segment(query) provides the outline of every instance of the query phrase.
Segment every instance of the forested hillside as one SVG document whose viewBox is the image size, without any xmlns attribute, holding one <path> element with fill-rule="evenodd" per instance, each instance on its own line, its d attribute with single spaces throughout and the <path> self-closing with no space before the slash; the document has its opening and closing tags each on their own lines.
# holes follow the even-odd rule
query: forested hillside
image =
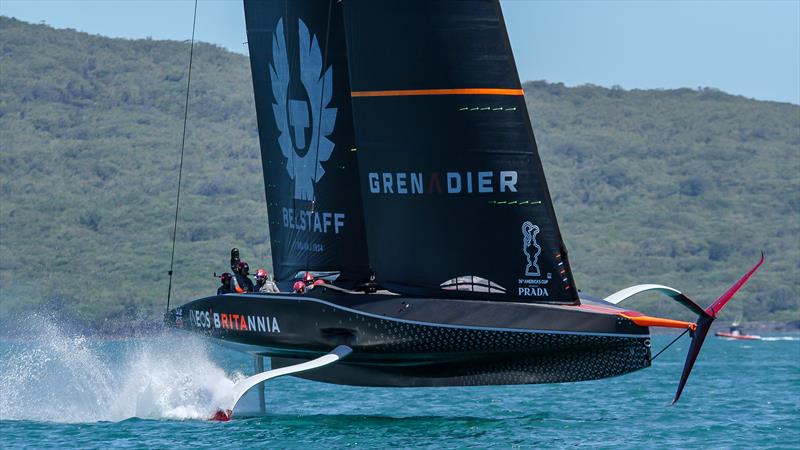
<svg viewBox="0 0 800 450">
<path fill-rule="evenodd" d="M 713 300 L 765 252 L 768 260 L 723 318 L 731 319 L 742 312 L 747 320 L 800 320 L 800 106 L 751 100 L 710 89 L 632 90 L 531 82 L 525 84 L 526 98 L 577 283 L 583 291 L 603 296 L 630 284 L 649 282 L 675 286 L 704 304 Z M 23 310 L 47 309 L 87 323 L 122 323 L 159 318 L 166 296 L 188 60 L 188 44 L 168 41 L 112 39 L 0 17 L 0 303 L 7 321 Z M 252 267 L 269 266 L 269 237 L 248 59 L 215 46 L 200 43 L 195 48 L 173 294 L 176 304 L 213 291 L 217 283 L 211 273 L 226 269 L 227 251 L 237 245 Z M 664 311 L 662 299 L 644 298 L 645 307 Z"/>
</svg>

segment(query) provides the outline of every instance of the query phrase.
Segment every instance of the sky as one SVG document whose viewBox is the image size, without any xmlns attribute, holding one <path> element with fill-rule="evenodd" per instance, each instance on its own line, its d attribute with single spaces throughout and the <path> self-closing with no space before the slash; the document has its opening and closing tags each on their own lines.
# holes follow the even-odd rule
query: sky
<svg viewBox="0 0 800 450">
<path fill-rule="evenodd" d="M 758 99 L 800 104 L 800 0 L 657 1 L 635 0 L 616 1 L 602 0 L 500 0 L 521 79 L 562 82 L 569 86 L 589 83 L 608 87 L 618 85 L 626 89 L 714 87 L 730 93 Z M 0 14 L 35 23 L 43 22 L 58 28 L 68 28 L 114 37 L 186 40 L 191 37 L 194 0 L 0 0 Z M 239 0 L 199 0 L 196 35 L 198 41 L 210 42 L 242 54 L 247 53 L 243 8 Z"/>
</svg>

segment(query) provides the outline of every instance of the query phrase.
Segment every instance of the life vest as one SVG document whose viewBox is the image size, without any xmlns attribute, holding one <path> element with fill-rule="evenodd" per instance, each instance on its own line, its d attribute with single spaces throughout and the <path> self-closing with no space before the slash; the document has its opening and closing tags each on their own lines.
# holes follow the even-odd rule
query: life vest
<svg viewBox="0 0 800 450">
<path fill-rule="evenodd" d="M 246 291 L 238 283 L 236 274 L 234 274 L 231 279 L 232 281 L 233 290 L 237 293 L 245 293 Z"/>
</svg>

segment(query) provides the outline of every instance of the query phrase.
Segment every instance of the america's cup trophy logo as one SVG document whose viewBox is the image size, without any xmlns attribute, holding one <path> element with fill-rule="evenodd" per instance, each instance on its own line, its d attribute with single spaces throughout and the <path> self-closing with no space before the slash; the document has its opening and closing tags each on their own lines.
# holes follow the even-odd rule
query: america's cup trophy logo
<svg viewBox="0 0 800 450">
<path fill-rule="evenodd" d="M 328 139 L 334 128 L 338 108 L 328 107 L 332 97 L 332 65 L 323 73 L 323 62 L 319 43 L 316 36 L 312 36 L 303 21 L 299 19 L 299 70 L 290 71 L 289 57 L 283 23 L 283 19 L 279 19 L 273 39 L 273 60 L 270 73 L 274 98 L 273 110 L 277 127 L 280 133 L 278 141 L 283 156 L 287 159 L 286 168 L 290 178 L 294 179 L 294 198 L 300 200 L 314 201 L 314 186 L 325 173 L 321 163 L 329 159 L 335 144 Z M 302 88 L 291 90 L 292 77 L 298 77 Z"/>
<path fill-rule="evenodd" d="M 538 263 L 538 258 L 541 252 L 541 248 L 536 241 L 536 237 L 540 231 L 539 227 L 533 224 L 529 221 L 525 221 L 522 226 L 523 242 L 523 251 L 526 257 L 527 263 L 525 270 L 525 276 L 539 276 L 541 275 Z"/>
</svg>

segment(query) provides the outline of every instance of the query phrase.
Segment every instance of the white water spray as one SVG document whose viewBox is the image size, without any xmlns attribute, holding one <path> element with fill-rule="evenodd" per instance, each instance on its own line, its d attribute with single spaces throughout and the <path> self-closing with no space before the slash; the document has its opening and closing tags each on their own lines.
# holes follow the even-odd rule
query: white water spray
<svg viewBox="0 0 800 450">
<path fill-rule="evenodd" d="M 38 334 L 29 340 L 16 342 L 0 341 L 0 420 L 26 420 L 64 422 L 120 421 L 128 418 L 209 419 L 219 407 L 230 404 L 235 379 L 229 378 L 222 368 L 211 360 L 206 343 L 195 337 L 165 333 L 150 337 L 111 341 L 94 340 L 63 331 L 56 321 L 35 316 L 25 323 L 37 323 Z"/>
</svg>

